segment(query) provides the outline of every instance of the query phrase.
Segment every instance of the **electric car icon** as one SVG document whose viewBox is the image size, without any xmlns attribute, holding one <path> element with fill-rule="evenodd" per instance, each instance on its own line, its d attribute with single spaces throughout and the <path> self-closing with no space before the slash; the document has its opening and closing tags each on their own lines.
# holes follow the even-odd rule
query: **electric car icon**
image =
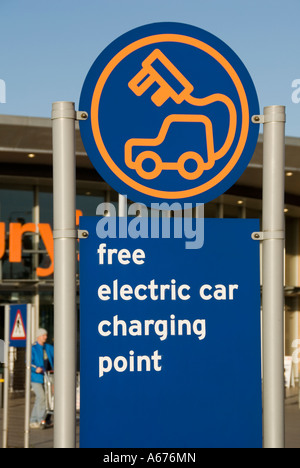
<svg viewBox="0 0 300 468">
<path fill-rule="evenodd" d="M 177 170 L 180 175 L 185 179 L 194 180 L 200 177 L 204 171 L 212 168 L 215 162 L 214 155 L 213 129 L 210 119 L 202 115 L 186 115 L 174 114 L 169 116 L 164 120 L 157 137 L 152 139 L 148 138 L 134 138 L 127 141 L 125 147 L 125 162 L 128 168 L 135 170 L 140 177 L 148 180 L 157 178 L 163 170 Z M 164 149 L 163 143 L 168 140 L 168 135 L 177 130 L 179 125 L 187 124 L 195 126 L 204 125 L 207 143 L 207 156 L 201 156 L 198 151 L 184 151 L 175 162 L 165 162 L 163 156 Z M 188 161 L 192 161 L 192 164 L 188 165 Z M 135 158 L 132 156 L 137 153 Z"/>
<path fill-rule="evenodd" d="M 226 106 L 228 113 L 228 131 L 227 136 L 221 148 L 215 149 L 212 121 L 206 115 L 198 114 L 171 114 L 164 119 L 156 138 L 131 138 L 125 144 L 125 163 L 128 168 L 135 170 L 140 177 L 148 180 L 157 178 L 163 170 L 176 170 L 184 179 L 191 180 L 198 179 L 204 171 L 211 169 L 217 160 L 225 156 L 229 150 L 235 137 L 237 118 L 237 114 L 234 104 L 228 96 L 218 93 L 202 98 L 198 98 L 191 95 L 194 89 L 192 85 L 159 49 L 155 49 L 142 63 L 142 68 L 127 85 L 138 97 L 143 94 L 156 82 L 160 88 L 152 95 L 151 100 L 157 107 L 161 107 L 169 98 L 179 105 L 185 101 L 193 106 L 202 107 L 219 102 Z M 165 161 L 159 147 L 167 137 L 174 124 L 184 124 L 186 123 L 196 123 L 204 125 L 206 138 L 207 154 L 205 158 L 196 151 L 184 151 L 175 162 Z M 137 147 L 141 150 L 138 155 L 134 156 Z M 186 163 L 193 160 L 193 165 Z M 151 161 L 151 164 L 145 162 Z"/>
</svg>

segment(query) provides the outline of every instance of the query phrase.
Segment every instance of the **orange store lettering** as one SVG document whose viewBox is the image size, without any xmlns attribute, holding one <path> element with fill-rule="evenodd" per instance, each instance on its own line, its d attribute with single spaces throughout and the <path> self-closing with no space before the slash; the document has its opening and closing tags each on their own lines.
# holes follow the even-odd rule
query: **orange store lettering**
<svg viewBox="0 0 300 468">
<path fill-rule="evenodd" d="M 25 233 L 33 233 L 39 234 L 43 242 L 48 255 L 52 263 L 46 268 L 37 267 L 36 271 L 37 277 L 46 277 L 52 274 L 54 266 L 53 263 L 54 257 L 53 234 L 50 224 L 42 223 L 37 224 L 33 223 L 27 223 L 22 225 L 21 223 L 9 223 L 9 232 L 8 241 L 6 238 L 6 223 L 0 221 L 0 260 L 4 257 L 7 247 L 9 251 L 8 261 L 11 263 L 17 263 L 22 261 L 22 238 Z"/>
<path fill-rule="evenodd" d="M 46 223 L 40 223 L 36 224 L 31 222 L 23 224 L 17 222 L 9 223 L 9 231 L 7 237 L 6 228 L 6 222 L 0 222 L 0 260 L 3 258 L 8 248 L 8 261 L 11 263 L 18 263 L 22 261 L 22 243 L 23 235 L 27 233 L 38 234 L 43 242 L 45 249 L 50 260 L 50 264 L 46 267 L 37 266 L 36 273 L 38 277 L 47 277 L 53 274 L 54 268 L 54 250 L 53 233 L 50 224 Z M 82 214 L 81 210 L 76 210 L 76 221 L 78 225 L 79 218 Z"/>
</svg>

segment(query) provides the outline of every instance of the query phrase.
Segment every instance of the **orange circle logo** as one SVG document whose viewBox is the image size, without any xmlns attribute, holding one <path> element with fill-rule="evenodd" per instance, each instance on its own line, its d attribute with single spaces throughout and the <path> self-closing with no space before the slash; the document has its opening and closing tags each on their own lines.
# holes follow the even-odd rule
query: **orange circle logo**
<svg viewBox="0 0 300 468">
<path fill-rule="evenodd" d="M 93 91 L 89 90 L 90 108 L 90 134 L 93 140 L 94 154 L 91 159 L 93 163 L 98 158 L 102 167 L 106 166 L 101 175 L 118 191 L 140 202 L 163 200 L 185 201 L 189 200 L 206 201 L 206 194 L 211 193 L 214 199 L 222 184 L 232 186 L 231 173 L 235 172 L 233 184 L 240 173 L 239 165 L 245 170 L 245 163 L 239 164 L 251 139 L 252 157 L 258 134 L 257 126 L 252 131 L 254 138 L 249 139 L 250 121 L 249 101 L 242 79 L 246 80 L 248 88 L 250 81 L 252 95 L 256 96 L 250 77 L 243 67 L 242 78 L 229 60 L 233 52 L 227 58 L 213 46 L 197 38 L 185 34 L 165 33 L 151 35 L 137 39 L 124 46 L 108 60 L 95 81 Z M 217 85 L 213 92 L 204 90 L 209 88 L 209 66 L 225 85 Z M 118 108 L 127 108 L 126 112 L 122 110 L 123 122 L 108 131 L 109 120 L 113 126 L 119 115 Z M 120 140 L 119 148 L 110 143 L 113 139 Z M 190 67 L 191 61 L 200 68 L 199 74 L 195 66 Z M 195 129 L 195 136 L 190 137 L 189 131 Z M 107 174 L 112 174 L 112 183 L 107 179 Z M 130 112 L 136 112 L 131 123 Z M 246 165 L 250 162 L 248 150 Z M 257 112 L 257 99 L 253 105 Z M 190 63 L 186 57 L 189 53 L 191 57 Z M 199 55 L 199 65 L 194 61 Z M 85 143 L 85 132 L 81 132 Z M 181 131 L 184 136 L 178 140 Z M 168 143 L 172 137 L 175 143 Z M 205 64 L 205 69 L 201 68 L 201 63 Z M 147 117 L 153 114 L 155 118 Z"/>
</svg>

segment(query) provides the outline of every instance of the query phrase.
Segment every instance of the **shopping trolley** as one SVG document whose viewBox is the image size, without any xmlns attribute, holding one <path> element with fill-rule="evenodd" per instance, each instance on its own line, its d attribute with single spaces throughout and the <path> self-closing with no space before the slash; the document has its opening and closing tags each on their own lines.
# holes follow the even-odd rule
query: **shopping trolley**
<svg viewBox="0 0 300 468">
<path fill-rule="evenodd" d="M 46 412 L 46 420 L 50 420 L 50 415 L 54 415 L 54 371 L 48 371 L 44 373 L 44 386 L 45 392 Z M 79 413 L 80 409 L 80 374 L 78 371 L 76 374 L 76 412 Z"/>
<path fill-rule="evenodd" d="M 46 371 L 48 372 L 44 372 L 44 387 L 45 391 L 46 411 L 46 419 L 48 415 L 52 415 L 54 412 L 54 372 L 52 371 Z"/>
</svg>

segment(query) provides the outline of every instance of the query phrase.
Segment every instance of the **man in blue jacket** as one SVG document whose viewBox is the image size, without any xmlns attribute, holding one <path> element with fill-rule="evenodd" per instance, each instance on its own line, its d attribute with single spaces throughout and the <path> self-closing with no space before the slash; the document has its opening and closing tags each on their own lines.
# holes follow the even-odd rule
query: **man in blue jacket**
<svg viewBox="0 0 300 468">
<path fill-rule="evenodd" d="M 47 330 L 41 328 L 37 330 L 36 337 L 36 341 L 32 348 L 31 380 L 31 385 L 36 397 L 32 411 L 30 421 L 30 428 L 44 428 L 46 425 L 45 419 L 46 415 L 46 407 L 44 385 L 44 373 L 54 369 L 54 349 L 52 345 L 46 343 L 47 339 Z"/>
</svg>

